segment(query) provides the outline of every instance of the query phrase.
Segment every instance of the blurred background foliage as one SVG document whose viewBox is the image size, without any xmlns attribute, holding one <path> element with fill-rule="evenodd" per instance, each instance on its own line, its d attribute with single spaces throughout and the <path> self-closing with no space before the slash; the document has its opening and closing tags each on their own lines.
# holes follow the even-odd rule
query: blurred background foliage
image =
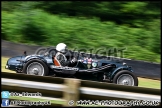
<svg viewBox="0 0 162 108">
<path fill-rule="evenodd" d="M 114 47 L 119 48 L 124 47 L 128 49 L 124 53 L 124 58 L 128 58 L 132 59 L 141 60 L 160 63 L 161 45 L 160 46 L 161 23 L 161 2 L 155 1 L 134 1 L 130 2 L 126 1 L 113 1 L 109 2 L 105 1 L 48 1 L 31 2 L 33 1 L 2 1 L 1 12 L 2 17 L 1 22 L 1 31 L 2 39 L 14 42 L 35 45 L 52 46 L 56 46 L 58 43 L 63 42 L 67 44 L 70 49 L 75 47 L 82 48 L 98 48 L 103 47 L 112 48 Z"/>
</svg>

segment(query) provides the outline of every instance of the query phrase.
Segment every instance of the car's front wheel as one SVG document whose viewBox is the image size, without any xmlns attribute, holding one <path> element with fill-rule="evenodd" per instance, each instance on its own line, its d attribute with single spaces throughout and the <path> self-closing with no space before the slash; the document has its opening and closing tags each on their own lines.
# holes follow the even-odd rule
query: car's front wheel
<svg viewBox="0 0 162 108">
<path fill-rule="evenodd" d="M 115 75 L 113 79 L 113 83 L 115 83 L 121 85 L 134 86 L 138 86 L 138 80 L 137 76 L 136 76 L 131 72 L 127 70 L 124 70 L 120 71 Z"/>
<path fill-rule="evenodd" d="M 23 73 L 31 75 L 45 76 L 48 75 L 49 71 L 48 67 L 47 66 L 42 60 L 36 59 L 35 60 L 31 60 L 26 63 L 23 69 Z"/>
</svg>

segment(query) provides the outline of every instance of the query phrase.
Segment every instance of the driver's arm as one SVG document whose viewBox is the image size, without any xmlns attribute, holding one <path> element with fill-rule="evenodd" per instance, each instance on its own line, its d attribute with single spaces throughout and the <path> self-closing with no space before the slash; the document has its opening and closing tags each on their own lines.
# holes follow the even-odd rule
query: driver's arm
<svg viewBox="0 0 162 108">
<path fill-rule="evenodd" d="M 74 58 L 70 61 L 66 59 L 66 57 L 64 55 L 60 54 L 57 56 L 57 60 L 60 62 L 61 66 L 68 66 L 75 63 L 77 60 Z"/>
</svg>

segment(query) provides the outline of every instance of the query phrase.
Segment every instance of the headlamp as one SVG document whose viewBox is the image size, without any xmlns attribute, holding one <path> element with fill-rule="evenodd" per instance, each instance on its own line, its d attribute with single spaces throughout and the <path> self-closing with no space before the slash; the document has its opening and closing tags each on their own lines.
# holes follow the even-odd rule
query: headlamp
<svg viewBox="0 0 162 108">
<path fill-rule="evenodd" d="M 94 68 L 97 67 L 98 63 L 97 65 L 97 62 L 93 62 L 92 65 Z"/>
</svg>

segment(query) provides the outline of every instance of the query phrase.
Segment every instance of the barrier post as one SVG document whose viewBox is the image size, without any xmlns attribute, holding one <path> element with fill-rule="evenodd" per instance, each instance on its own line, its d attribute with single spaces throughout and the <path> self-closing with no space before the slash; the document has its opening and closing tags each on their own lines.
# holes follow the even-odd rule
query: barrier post
<svg viewBox="0 0 162 108">
<path fill-rule="evenodd" d="M 73 79 L 67 78 L 63 81 L 65 81 L 65 85 L 66 87 L 63 94 L 63 99 L 66 100 L 66 101 L 63 106 L 76 106 L 76 101 L 78 101 L 79 97 L 79 92 L 80 84 L 80 80 L 78 79 Z"/>
</svg>

